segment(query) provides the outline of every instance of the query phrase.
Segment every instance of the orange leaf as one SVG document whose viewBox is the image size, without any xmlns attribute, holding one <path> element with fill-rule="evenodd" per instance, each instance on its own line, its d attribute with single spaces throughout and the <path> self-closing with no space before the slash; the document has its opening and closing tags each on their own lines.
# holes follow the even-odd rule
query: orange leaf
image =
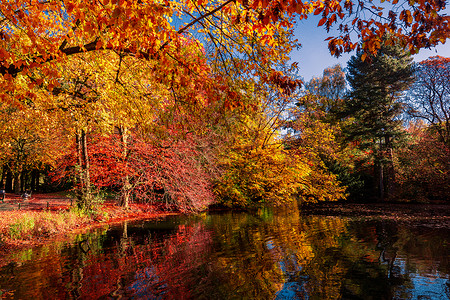
<svg viewBox="0 0 450 300">
<path fill-rule="evenodd" d="M 0 48 L 0 60 L 5 60 L 10 57 L 10 56 L 9 52 L 4 49 L 5 48 Z"/>
<path fill-rule="evenodd" d="M 410 11 L 408 10 L 406 10 L 406 20 L 408 23 L 412 23 L 413 19 Z"/>
<path fill-rule="evenodd" d="M 365 54 L 364 52 L 361 57 L 361 60 L 364 62 L 367 56 L 366 52 Z"/>
<path fill-rule="evenodd" d="M 121 12 L 121 11 L 120 7 L 116 7 L 113 12 L 112 15 L 113 18 L 118 18 L 120 16 Z"/>
</svg>

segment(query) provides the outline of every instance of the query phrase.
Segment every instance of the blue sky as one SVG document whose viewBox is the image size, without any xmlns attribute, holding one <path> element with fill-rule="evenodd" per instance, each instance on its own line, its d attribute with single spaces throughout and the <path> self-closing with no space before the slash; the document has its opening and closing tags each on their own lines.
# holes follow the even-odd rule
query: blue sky
<svg viewBox="0 0 450 300">
<path fill-rule="evenodd" d="M 328 49 L 328 42 L 324 40 L 331 35 L 331 30 L 328 34 L 324 27 L 317 27 L 317 24 L 321 17 L 311 16 L 306 20 L 298 21 L 295 31 L 296 38 L 299 40 L 302 45 L 301 49 L 291 52 L 291 58 L 292 62 L 298 62 L 300 70 L 299 75 L 302 76 L 305 81 L 309 81 L 311 78 L 321 76 L 324 69 L 339 63 L 345 68 L 348 60 L 354 53 L 348 54 L 344 54 L 339 58 L 332 57 Z M 414 60 L 418 62 L 428 58 L 428 57 L 438 55 L 446 57 L 450 57 L 450 40 L 447 43 L 432 49 L 422 49 L 418 54 L 414 56 Z"/>
</svg>

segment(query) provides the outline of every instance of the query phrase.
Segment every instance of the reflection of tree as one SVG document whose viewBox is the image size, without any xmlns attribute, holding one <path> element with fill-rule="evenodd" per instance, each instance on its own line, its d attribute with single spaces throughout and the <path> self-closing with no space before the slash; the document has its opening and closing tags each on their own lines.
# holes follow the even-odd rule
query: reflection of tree
<svg viewBox="0 0 450 300">
<path fill-rule="evenodd" d="M 207 251 L 209 236 L 200 223 L 195 223 L 191 225 L 179 225 L 174 232 L 162 240 L 152 239 L 151 232 L 140 230 L 136 232 L 147 237 L 134 237 L 134 228 L 126 224 L 111 237 L 117 242 L 105 241 L 113 247 L 102 249 L 103 254 L 97 253 L 97 260 L 93 256 L 89 265 L 85 267 L 83 285 L 81 297 L 97 298 L 109 296 L 116 297 L 126 297 L 175 298 L 178 294 L 190 299 L 189 292 L 195 282 L 189 272 L 198 269 L 203 262 L 202 257 Z"/>
<path fill-rule="evenodd" d="M 386 222 L 381 221 L 377 229 L 378 242 L 376 246 L 377 250 L 381 250 L 379 260 L 383 263 L 387 263 L 388 267 L 388 278 L 392 278 L 393 274 L 394 264 L 398 249 L 394 245 L 397 240 L 398 240 L 397 235 L 397 227 L 387 226 Z"/>
<path fill-rule="evenodd" d="M 370 299 L 411 298 L 418 293 L 410 274 L 449 274 L 448 254 L 450 249 L 448 229 L 435 229 L 417 226 L 411 227 L 389 221 L 353 221 L 341 218 L 317 216 L 302 216 L 295 205 L 283 212 L 273 213 L 267 209 L 252 213 L 228 213 L 198 217 L 170 219 L 166 221 L 134 224 L 127 223 L 105 232 L 88 234 L 78 238 L 74 246 L 47 247 L 39 257 L 35 254 L 26 256 L 35 260 L 31 263 L 23 262 L 16 264 L 13 275 L 7 266 L 0 270 L 0 285 L 2 289 L 13 291 L 16 298 L 27 299 L 34 297 L 41 298 L 162 298 L 261 299 L 286 298 L 333 299 L 337 298 Z M 77 242 L 85 240 L 89 243 L 88 251 L 82 251 Z"/>
<path fill-rule="evenodd" d="M 424 274 L 437 274 L 435 273 L 449 274 L 450 270 L 450 255 L 443 255 L 443 253 L 450 253 L 450 233 L 448 228 L 439 226 L 436 228 L 425 226 L 416 226 L 408 228 L 402 226 L 399 229 L 399 239 L 397 243 L 401 253 L 405 256 L 414 258 L 421 257 L 421 263 L 417 263 L 414 259 L 406 259 L 406 268 L 411 272 L 416 272 Z"/>
<path fill-rule="evenodd" d="M 126 220 L 122 225 L 122 235 L 119 237 L 119 241 L 116 242 L 117 248 L 117 254 L 115 264 L 117 267 L 121 266 L 121 263 L 126 263 L 127 255 L 132 255 L 133 251 L 133 246 L 129 240 L 128 235 L 128 223 Z M 122 291 L 124 287 L 122 283 L 121 276 L 117 276 L 115 286 L 115 290 L 110 293 L 114 297 L 120 297 Z"/>
<path fill-rule="evenodd" d="M 89 281 L 86 282 L 86 276 L 88 279 L 91 272 L 90 267 L 93 256 L 97 254 L 102 248 L 98 233 L 91 233 L 78 237 L 75 243 L 76 247 L 69 248 L 68 256 L 72 258 L 71 265 L 71 277 L 65 278 L 67 288 L 71 296 L 75 298 L 80 298 L 83 294 L 83 292 L 86 288 L 86 283 L 89 288 Z"/>
<path fill-rule="evenodd" d="M 383 257 L 390 260 L 390 270 L 395 270 L 396 240 L 396 229 L 385 226 L 383 235 L 379 237 L 375 228 L 369 227 L 361 230 L 362 239 L 358 239 L 358 227 L 341 218 L 328 218 L 313 216 L 300 218 L 290 210 L 288 216 L 282 215 L 275 223 L 271 236 L 276 236 L 276 254 L 272 256 L 280 264 L 283 271 L 285 283 L 278 295 L 285 296 L 286 290 L 300 299 L 307 297 L 321 299 L 352 298 L 363 299 L 391 299 L 395 290 L 395 295 L 408 295 L 407 291 L 411 284 L 407 274 L 389 277 L 387 266 L 382 264 L 378 260 L 381 250 L 377 251 L 375 246 L 378 238 L 384 251 Z M 292 261 L 292 252 L 296 254 L 295 265 Z M 357 222 L 357 226 L 361 226 L 361 222 Z M 369 242 L 364 242 L 366 238 Z M 269 250 L 274 254 L 274 250 Z"/>
<path fill-rule="evenodd" d="M 207 220 L 208 227 L 214 232 L 212 244 L 215 250 L 206 259 L 208 263 L 208 269 L 200 283 L 195 289 L 195 297 L 207 295 L 212 298 L 225 299 L 240 299 L 251 298 L 270 299 L 281 286 L 282 282 L 282 275 L 266 246 L 269 227 L 270 214 L 265 210 L 255 214 L 229 213 L 219 216 L 213 216 Z"/>
<path fill-rule="evenodd" d="M 272 255 L 274 259 L 286 267 L 284 271 L 284 287 L 277 295 L 282 298 L 286 293 L 290 294 L 294 294 L 301 299 L 309 297 L 328 299 L 339 298 L 341 283 L 341 278 L 344 266 L 335 257 L 336 251 L 339 247 L 339 236 L 345 233 L 346 229 L 346 221 L 337 218 L 301 217 L 299 212 L 295 206 L 286 211 L 286 214 L 277 215 L 277 218 L 271 228 L 271 235 L 277 238 L 273 240 L 276 245 L 277 255 Z M 295 260 L 291 259 L 295 256 Z"/>
</svg>

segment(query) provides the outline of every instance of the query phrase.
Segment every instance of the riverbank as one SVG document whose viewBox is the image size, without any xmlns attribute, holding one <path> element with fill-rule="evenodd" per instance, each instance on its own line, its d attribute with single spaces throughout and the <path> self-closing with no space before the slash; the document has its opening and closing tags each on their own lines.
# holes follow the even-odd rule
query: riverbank
<svg viewBox="0 0 450 300">
<path fill-rule="evenodd" d="M 365 204 L 355 203 L 336 203 L 322 203 L 302 205 L 300 210 L 303 215 L 318 215 L 329 216 L 352 217 L 367 219 L 375 219 L 392 220 L 410 222 L 416 222 L 434 220 L 440 224 L 440 226 L 450 228 L 450 205 L 444 204 L 428 204 L 406 203 L 369 203 Z"/>
<path fill-rule="evenodd" d="M 11 194 L 7 194 L 4 202 L 0 202 L 0 265 L 3 265 L 2 260 L 7 252 L 20 249 L 33 247 L 47 243 L 59 239 L 63 240 L 70 236 L 96 227 L 115 224 L 127 221 L 143 219 L 157 219 L 178 213 L 164 211 L 160 208 L 154 205 L 138 204 L 132 203 L 128 209 L 117 206 L 113 200 L 106 201 L 100 205 L 96 211 L 89 214 L 80 211 L 75 208 L 75 203 L 72 199 L 61 194 L 54 194 L 34 194 L 30 199 L 24 200 L 18 195 Z"/>
</svg>

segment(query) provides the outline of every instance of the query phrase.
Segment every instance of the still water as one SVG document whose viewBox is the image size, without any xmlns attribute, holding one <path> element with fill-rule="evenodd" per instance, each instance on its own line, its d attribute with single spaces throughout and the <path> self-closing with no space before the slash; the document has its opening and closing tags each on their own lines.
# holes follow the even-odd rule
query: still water
<svg viewBox="0 0 450 300">
<path fill-rule="evenodd" d="M 60 242 L 14 254 L 14 261 L 0 269 L 0 298 L 7 299 L 272 299 L 450 299 L 450 228 L 437 222 L 396 221 L 380 218 L 365 219 L 322 216 L 305 216 L 294 206 L 282 210 L 263 209 L 255 213 L 235 212 L 205 214 L 198 216 L 177 216 L 158 221 L 139 221 L 109 228 L 104 228 L 80 235 L 70 242 Z"/>
</svg>

